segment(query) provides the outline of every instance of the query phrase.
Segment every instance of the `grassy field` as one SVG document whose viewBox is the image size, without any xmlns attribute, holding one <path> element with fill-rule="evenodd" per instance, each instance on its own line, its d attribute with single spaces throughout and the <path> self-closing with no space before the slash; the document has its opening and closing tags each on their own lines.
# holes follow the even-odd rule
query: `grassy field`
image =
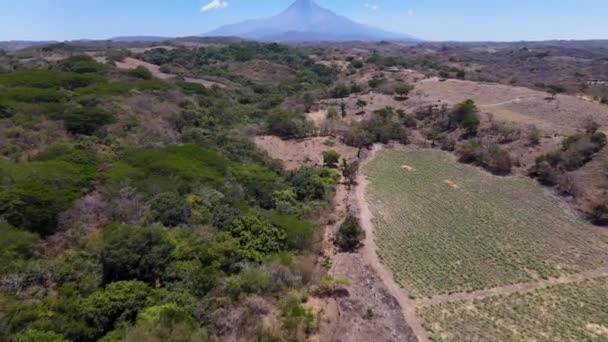
<svg viewBox="0 0 608 342">
<path fill-rule="evenodd" d="M 393 272 L 397 281 L 416 297 L 476 290 L 558 276 L 606 266 L 608 262 L 608 233 L 577 218 L 556 199 L 546 193 L 544 189 L 531 180 L 516 178 L 501 178 L 487 174 L 476 168 L 458 163 L 449 154 L 434 150 L 408 152 L 389 150 L 381 153 L 363 169 L 370 182 L 366 196 L 373 215 L 379 256 Z"/>
<path fill-rule="evenodd" d="M 433 340 L 438 341 L 608 341 L 608 277 L 577 283 L 559 285 L 529 293 L 491 297 L 471 303 L 453 303 L 421 309 L 419 313 L 424 321 L 424 325 Z"/>
</svg>

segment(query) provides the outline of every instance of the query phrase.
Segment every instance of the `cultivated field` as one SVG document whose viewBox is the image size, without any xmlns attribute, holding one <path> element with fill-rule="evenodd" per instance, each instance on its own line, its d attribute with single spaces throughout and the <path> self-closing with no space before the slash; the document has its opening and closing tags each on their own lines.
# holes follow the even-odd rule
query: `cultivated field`
<svg viewBox="0 0 608 342">
<path fill-rule="evenodd" d="M 608 341 L 608 277 L 577 283 L 559 285 L 529 293 L 490 297 L 472 303 L 468 302 L 450 303 L 421 309 L 419 312 L 432 339 L 438 341 Z"/>
<path fill-rule="evenodd" d="M 376 243 L 379 256 L 393 272 L 396 280 L 416 297 L 477 290 L 561 276 L 604 267 L 608 262 L 608 233 L 579 219 L 535 182 L 528 179 L 495 177 L 469 166 L 457 163 L 449 154 L 434 150 L 410 151 L 387 150 L 381 153 L 363 169 L 370 182 L 366 195 L 374 218 Z"/>
</svg>

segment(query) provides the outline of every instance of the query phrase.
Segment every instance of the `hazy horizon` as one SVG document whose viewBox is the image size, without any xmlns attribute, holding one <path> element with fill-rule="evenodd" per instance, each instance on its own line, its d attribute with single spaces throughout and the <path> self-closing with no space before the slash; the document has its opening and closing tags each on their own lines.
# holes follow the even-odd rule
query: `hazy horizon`
<svg viewBox="0 0 608 342">
<path fill-rule="evenodd" d="M 407 34 L 429 41 L 494 41 L 579 40 L 608 39 L 608 25 L 600 25 L 608 11 L 608 2 L 600 0 L 562 0 L 558 2 L 550 0 L 497 0 L 493 1 L 475 0 L 452 1 L 446 0 L 405 1 L 401 0 L 315 0 L 319 5 L 364 24 L 395 32 Z M 204 33 L 226 24 L 274 15 L 288 6 L 295 0 L 178 0 L 171 3 L 159 0 L 146 1 L 90 0 L 84 2 L 80 0 L 21 0 L 2 5 L 0 13 L 0 40 L 51 40 L 106 39 L 119 36 L 158 36 L 171 37 L 192 36 Z"/>
</svg>

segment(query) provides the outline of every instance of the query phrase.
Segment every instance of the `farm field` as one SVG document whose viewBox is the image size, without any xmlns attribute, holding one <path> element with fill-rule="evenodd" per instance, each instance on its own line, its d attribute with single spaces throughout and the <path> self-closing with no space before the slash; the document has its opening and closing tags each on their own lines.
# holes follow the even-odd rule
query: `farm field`
<svg viewBox="0 0 608 342">
<path fill-rule="evenodd" d="M 418 311 L 431 338 L 436 341 L 608 341 L 608 277 L 577 283 L 558 285 L 529 293 L 490 297 L 474 302 L 458 302 L 424 308 Z"/>
<path fill-rule="evenodd" d="M 391 270 L 396 280 L 413 297 L 429 297 L 435 295 L 478 290 L 577 273 L 606 266 L 608 262 L 608 233 L 579 219 L 533 180 L 520 178 L 502 178 L 490 175 L 474 167 L 458 163 L 451 155 L 437 150 L 407 151 L 385 150 L 362 169 L 369 181 L 366 198 L 373 216 L 378 255 Z"/>
</svg>

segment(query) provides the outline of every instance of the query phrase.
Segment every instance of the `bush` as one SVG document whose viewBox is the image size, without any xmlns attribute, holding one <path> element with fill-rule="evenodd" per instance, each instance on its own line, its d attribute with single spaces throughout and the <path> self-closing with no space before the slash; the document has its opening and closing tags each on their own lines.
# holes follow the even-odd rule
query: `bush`
<svg viewBox="0 0 608 342">
<path fill-rule="evenodd" d="M 150 206 L 154 220 L 161 223 L 167 227 L 175 227 L 187 223 L 189 216 L 189 209 L 184 198 L 177 193 L 173 192 L 165 192 L 154 197 L 151 202 Z"/>
<path fill-rule="evenodd" d="M 334 150 L 331 150 L 323 152 L 323 162 L 324 166 L 330 168 L 334 169 L 337 168 L 340 158 L 340 154 Z"/>
<path fill-rule="evenodd" d="M 271 113 L 266 120 L 266 126 L 268 134 L 276 135 L 285 138 L 304 138 L 312 131 L 313 127 L 311 123 L 307 121 L 305 117 L 301 114 L 297 114 L 283 111 L 276 111 Z"/>
<path fill-rule="evenodd" d="M 29 329 L 18 334 L 14 338 L 14 342 L 68 342 L 68 340 L 63 336 L 54 332 L 50 331 L 41 331 L 34 329 Z"/>
<path fill-rule="evenodd" d="M 91 135 L 98 129 L 105 125 L 112 123 L 114 120 L 114 115 L 99 108 L 93 107 L 84 107 L 67 113 L 62 119 L 64 120 L 66 128 L 70 133 L 76 134 Z"/>
<path fill-rule="evenodd" d="M 58 214 L 70 208 L 73 202 L 81 196 L 82 192 L 89 184 L 93 177 L 93 172 L 87 167 L 64 161 L 54 160 L 50 161 L 15 164 L 0 161 L 0 216 L 7 220 L 10 224 L 20 227 L 45 235 L 52 233 L 56 228 Z"/>
<path fill-rule="evenodd" d="M 143 66 L 139 66 L 134 69 L 128 71 L 128 75 L 135 78 L 146 80 L 151 80 L 153 77 L 152 73 L 145 67 Z"/>
<path fill-rule="evenodd" d="M 98 338 L 113 330 L 118 323 L 129 323 L 134 322 L 138 313 L 148 304 L 148 297 L 151 292 L 151 288 L 144 283 L 137 281 L 123 281 L 110 284 L 103 290 L 97 292 L 85 299 L 83 307 L 86 320 L 95 330 Z"/>
<path fill-rule="evenodd" d="M 160 228 L 147 228 L 131 227 L 126 225 L 109 226 L 104 232 L 101 255 L 104 283 L 122 280 L 140 280 L 152 284 L 160 279 L 165 269 L 171 260 L 173 246 L 168 240 L 165 232 Z"/>
<path fill-rule="evenodd" d="M 334 243 L 340 252 L 344 252 L 351 253 L 355 252 L 362 246 L 362 242 L 365 236 L 365 233 L 360 226 L 359 220 L 355 217 L 349 215 L 339 229 L 336 237 Z"/>
<path fill-rule="evenodd" d="M 298 200 L 303 201 L 328 200 L 338 180 L 338 174 L 333 170 L 325 168 L 312 167 L 304 166 L 297 170 L 292 172 L 289 180 L 297 196 Z"/>
<path fill-rule="evenodd" d="M 207 334 L 194 319 L 192 313 L 174 303 L 150 307 L 139 313 L 136 325 L 131 329 L 129 329 L 123 340 L 127 342 L 154 341 L 179 342 L 191 342 L 204 341 L 208 340 Z"/>
<path fill-rule="evenodd" d="M 507 151 L 503 149 L 497 144 L 482 144 L 477 140 L 473 139 L 465 143 L 458 151 L 460 155 L 459 160 L 464 163 L 473 163 L 483 167 L 485 169 L 496 175 L 506 175 L 511 172 L 512 162 L 510 155 Z"/>
<path fill-rule="evenodd" d="M 269 220 L 254 214 L 248 214 L 234 220 L 230 225 L 228 229 L 232 236 L 236 238 L 239 242 L 239 253 L 245 259 L 253 261 L 262 261 L 264 257 L 284 250 L 286 237 L 285 233 L 272 224 Z"/>
</svg>

